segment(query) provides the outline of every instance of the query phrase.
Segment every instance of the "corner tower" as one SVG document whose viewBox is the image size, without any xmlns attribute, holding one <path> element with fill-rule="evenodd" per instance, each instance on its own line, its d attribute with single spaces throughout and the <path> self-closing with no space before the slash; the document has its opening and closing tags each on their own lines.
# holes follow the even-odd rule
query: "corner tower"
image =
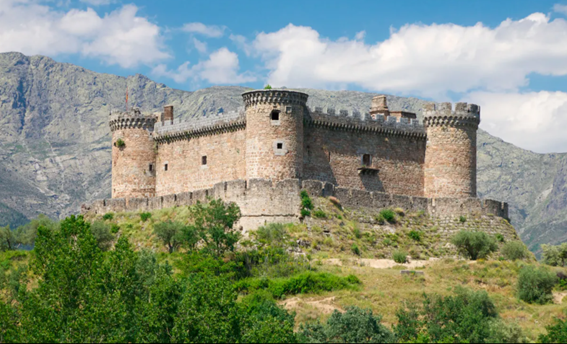
<svg viewBox="0 0 567 344">
<path fill-rule="evenodd" d="M 243 98 L 246 110 L 246 173 L 247 179 L 258 178 L 268 178 L 274 180 L 279 180 L 291 178 L 301 178 L 303 173 L 303 123 L 308 95 L 304 93 L 286 90 L 269 89 L 271 90 L 257 90 L 243 93 Z"/>
<path fill-rule="evenodd" d="M 424 123 L 427 133 L 427 143 L 425 155 L 424 178 L 425 197 L 435 198 L 442 197 L 455 197 L 460 198 L 477 197 L 476 172 L 477 129 L 480 122 L 480 106 L 473 104 L 457 103 L 453 112 L 450 103 L 442 103 L 438 105 L 431 103 L 424 107 Z"/>
<path fill-rule="evenodd" d="M 156 179 L 155 175 L 156 151 L 152 134 L 156 120 L 155 115 L 146 115 L 141 113 L 139 109 L 132 109 L 127 112 L 111 112 L 109 124 L 112 134 L 112 198 L 142 198 L 155 196 Z"/>
</svg>

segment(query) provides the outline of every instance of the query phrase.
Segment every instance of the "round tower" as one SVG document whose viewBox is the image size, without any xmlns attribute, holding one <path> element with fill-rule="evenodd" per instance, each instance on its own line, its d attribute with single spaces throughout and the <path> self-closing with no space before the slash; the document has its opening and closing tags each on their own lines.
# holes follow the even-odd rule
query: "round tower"
<svg viewBox="0 0 567 344">
<path fill-rule="evenodd" d="M 112 198 L 142 198 L 155 196 L 156 177 L 156 151 L 152 134 L 156 120 L 155 115 L 142 114 L 139 109 L 132 109 L 127 112 L 111 112 L 109 124 L 112 134 Z"/>
<path fill-rule="evenodd" d="M 476 163 L 477 131 L 480 120 L 480 106 L 473 104 L 457 103 L 453 112 L 450 103 L 442 103 L 436 106 L 432 103 L 424 107 L 424 123 L 427 133 L 427 143 L 425 155 L 424 178 L 425 196 L 430 198 L 449 197 L 463 198 L 472 197 L 477 197 L 476 174 Z"/>
<path fill-rule="evenodd" d="M 277 180 L 292 178 L 301 178 L 303 170 L 303 123 L 308 95 L 304 93 L 286 90 L 269 89 L 271 90 L 257 90 L 243 93 L 243 98 L 246 110 L 246 171 L 247 179 L 262 178 Z"/>
</svg>

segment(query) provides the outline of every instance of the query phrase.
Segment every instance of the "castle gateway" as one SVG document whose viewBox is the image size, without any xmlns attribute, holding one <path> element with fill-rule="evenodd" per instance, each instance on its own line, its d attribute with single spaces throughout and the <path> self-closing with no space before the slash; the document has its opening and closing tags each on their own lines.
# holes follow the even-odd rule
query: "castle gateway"
<svg viewBox="0 0 567 344">
<path fill-rule="evenodd" d="M 251 91 L 243 94 L 245 110 L 197 120 L 181 121 L 174 118 L 172 106 L 166 106 L 163 113 L 145 115 L 135 109 L 129 112 L 112 112 L 110 120 L 112 135 L 112 198 L 148 198 L 211 188 L 217 183 L 235 180 L 268 179 L 274 182 L 290 179 L 323 181 L 338 187 L 409 196 L 464 198 L 476 197 L 476 135 L 480 118 L 480 108 L 474 104 L 457 103 L 453 111 L 450 103 L 430 104 L 424 110 L 424 123 L 420 123 L 414 113 L 388 110 L 385 96 L 374 97 L 369 113 L 351 113 L 329 109 L 324 113 L 321 108 L 309 109 L 306 105 L 308 95 L 297 91 L 271 89 Z"/>
</svg>

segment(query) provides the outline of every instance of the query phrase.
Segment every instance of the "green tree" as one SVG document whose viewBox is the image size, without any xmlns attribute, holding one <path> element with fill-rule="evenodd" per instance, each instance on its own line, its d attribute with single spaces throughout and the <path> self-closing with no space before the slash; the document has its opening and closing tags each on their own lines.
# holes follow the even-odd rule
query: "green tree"
<svg viewBox="0 0 567 344">
<path fill-rule="evenodd" d="M 323 343 L 327 342 L 338 343 L 391 343 L 395 341 L 394 334 L 381 323 L 381 317 L 374 316 L 372 310 L 368 309 L 364 310 L 354 306 L 347 308 L 345 314 L 335 310 L 324 326 L 320 323 L 303 325 L 300 328 L 300 341 L 315 343 Z"/>
<path fill-rule="evenodd" d="M 14 250 L 16 242 L 15 241 L 15 237 L 9 226 L 5 226 L 7 227 L 0 227 L 0 251 Z"/>
<path fill-rule="evenodd" d="M 560 245 L 541 245 L 542 251 L 542 259 L 544 263 L 553 266 L 565 266 L 567 259 L 567 243 L 563 243 Z"/>
<path fill-rule="evenodd" d="M 190 212 L 193 223 L 188 226 L 188 231 L 193 231 L 198 234 L 204 243 L 203 251 L 217 257 L 222 257 L 226 251 L 234 251 L 235 245 L 242 235 L 233 228 L 234 224 L 239 220 L 241 215 L 239 207 L 234 203 L 225 204 L 222 200 L 211 200 L 207 205 L 200 202 L 190 208 Z"/>
<path fill-rule="evenodd" d="M 484 258 L 493 252 L 497 251 L 498 247 L 494 239 L 485 232 L 473 231 L 461 231 L 453 237 L 451 241 L 457 248 L 461 254 L 473 260 L 477 260 L 479 258 Z"/>
<path fill-rule="evenodd" d="M 525 245 L 520 241 L 511 241 L 504 244 L 501 249 L 501 253 L 505 259 L 510 260 L 518 260 L 525 259 L 529 257 L 529 252 Z"/>
<path fill-rule="evenodd" d="M 182 244 L 183 240 L 183 235 L 186 226 L 184 226 L 181 222 L 168 220 L 168 221 L 157 223 L 154 226 L 154 233 L 163 243 L 168 249 L 169 253 L 171 253 L 177 249 Z"/>
<path fill-rule="evenodd" d="M 112 245 L 113 239 L 114 241 L 114 236 L 111 230 L 111 226 L 103 221 L 96 221 L 91 224 L 90 228 L 93 235 L 97 241 L 98 245 L 101 250 L 106 251 L 110 249 Z"/>
<path fill-rule="evenodd" d="M 50 219 L 47 215 L 40 214 L 37 218 L 32 220 L 28 223 L 22 226 L 20 226 L 15 230 L 15 234 L 18 244 L 29 246 L 33 246 L 37 235 L 38 229 L 41 226 L 53 230 L 57 230 L 59 227 L 59 223 Z"/>
<path fill-rule="evenodd" d="M 444 297 L 436 295 L 424 295 L 423 305 L 419 307 L 415 304 L 408 304 L 397 311 L 398 324 L 394 326 L 394 331 L 400 341 L 409 342 L 420 340 L 426 340 L 432 342 L 459 342 L 482 343 L 488 342 L 491 335 L 491 322 L 498 318 L 496 307 L 485 291 L 476 292 L 460 288 L 456 290 L 456 295 Z"/>
<path fill-rule="evenodd" d="M 540 335 L 539 342 L 544 343 L 567 343 L 567 320 L 563 319 L 556 318 L 553 324 L 546 327 L 547 331 L 547 334 Z"/>
<path fill-rule="evenodd" d="M 557 278 L 556 274 L 544 267 L 525 266 L 520 271 L 517 284 L 518 296 L 520 299 L 529 303 L 535 303 L 544 304 L 550 302 L 552 299 L 552 290 L 557 282 Z"/>
</svg>

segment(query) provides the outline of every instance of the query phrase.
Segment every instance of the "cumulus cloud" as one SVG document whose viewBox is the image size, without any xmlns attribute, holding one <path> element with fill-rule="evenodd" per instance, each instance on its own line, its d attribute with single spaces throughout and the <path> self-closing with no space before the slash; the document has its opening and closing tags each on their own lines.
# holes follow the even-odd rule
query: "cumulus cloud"
<svg viewBox="0 0 567 344">
<path fill-rule="evenodd" d="M 58 11 L 46 6 L 33 2 L 10 0 L 1 0 L 0 5 L 0 52 L 17 51 L 30 55 L 37 54 L 42 54 L 51 56 L 68 53 L 78 53 L 84 56 L 100 58 L 110 64 L 116 64 L 126 68 L 134 67 L 140 64 L 150 64 L 169 57 L 162 47 L 159 27 L 142 17 L 137 16 L 137 7 L 133 5 L 126 5 L 102 17 L 90 8 L 86 10 L 71 9 L 67 12 Z"/>
<path fill-rule="evenodd" d="M 193 37 L 193 43 L 198 52 L 202 53 L 206 53 L 207 51 L 207 43 L 201 41 L 196 38 Z"/>
<path fill-rule="evenodd" d="M 540 153 L 557 152 L 567 152 L 567 136 L 564 131 L 567 126 L 567 92 L 552 92 L 546 91 L 522 93 L 506 93 L 479 91 L 467 95 L 465 100 L 477 104 L 482 104 L 481 117 L 481 127 L 496 136 L 523 148 L 532 150 Z"/>
<path fill-rule="evenodd" d="M 198 22 L 194 22 L 192 23 L 187 23 L 183 25 L 182 30 L 191 33 L 195 33 L 203 35 L 207 37 L 216 38 L 222 37 L 224 33 L 225 28 L 223 27 L 212 25 L 206 25 L 202 23 Z"/>
<path fill-rule="evenodd" d="M 189 68 L 189 62 L 185 62 L 174 71 L 168 70 L 164 64 L 160 64 L 152 70 L 152 74 L 156 76 L 167 77 L 172 79 L 178 83 L 183 83 L 190 79 L 194 81 L 205 81 L 214 84 L 238 84 L 256 81 L 256 77 L 247 73 L 239 74 L 239 62 L 237 54 L 228 50 L 225 46 L 210 54 L 208 59 L 193 66 Z"/>
<path fill-rule="evenodd" d="M 553 8 L 554 11 L 560 13 L 567 15 L 567 5 L 561 4 L 555 4 Z"/>
<path fill-rule="evenodd" d="M 528 83 L 527 74 L 534 73 L 549 75 L 567 75 L 567 22 L 561 18 L 553 20 L 541 13 L 535 13 L 523 19 L 515 21 L 508 19 L 493 29 L 480 23 L 473 26 L 463 26 L 452 24 L 435 24 L 429 25 L 409 24 L 392 31 L 389 38 L 373 45 L 366 44 L 361 40 L 363 34 L 357 34 L 354 40 L 342 38 L 335 41 L 320 36 L 318 32 L 309 27 L 289 25 L 276 32 L 258 34 L 252 44 L 255 53 L 260 56 L 269 72 L 268 83 L 275 85 L 285 85 L 289 87 L 315 87 L 334 88 L 338 85 L 355 85 L 366 89 L 436 98 L 447 98 L 448 92 L 463 93 L 480 89 L 498 92 L 517 90 Z"/>
<path fill-rule="evenodd" d="M 80 0 L 80 2 L 86 3 L 93 6 L 97 6 L 108 5 L 116 2 L 116 0 Z"/>
</svg>

